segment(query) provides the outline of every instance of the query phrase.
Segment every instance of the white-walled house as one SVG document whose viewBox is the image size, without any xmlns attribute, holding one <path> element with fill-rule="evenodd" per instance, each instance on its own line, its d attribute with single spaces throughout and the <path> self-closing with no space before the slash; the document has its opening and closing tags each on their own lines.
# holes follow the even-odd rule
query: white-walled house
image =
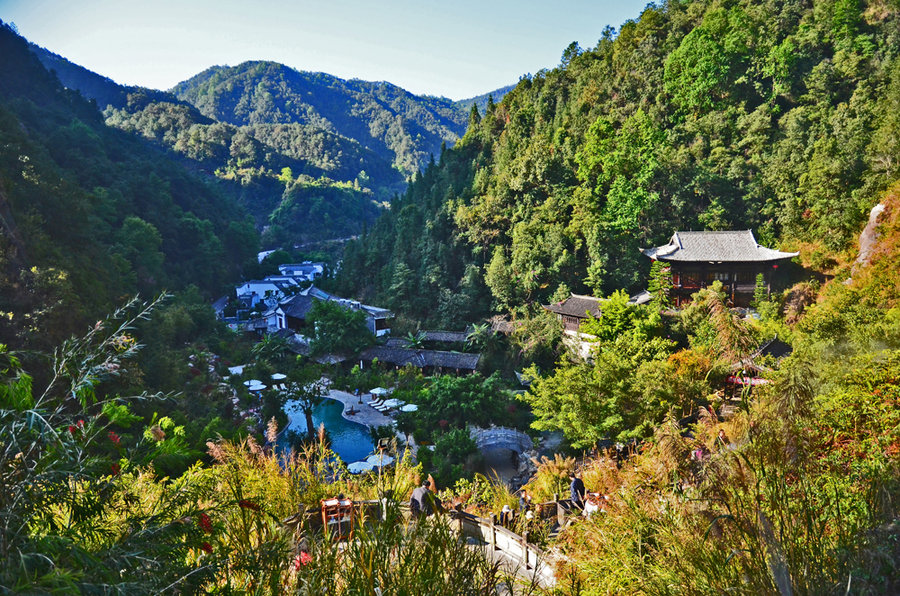
<svg viewBox="0 0 900 596">
<path fill-rule="evenodd" d="M 319 262 L 304 261 L 303 263 L 295 264 L 283 264 L 278 267 L 280 273 L 285 276 L 289 276 L 297 279 L 309 281 L 314 281 L 319 278 L 323 277 L 325 269 L 325 263 Z"/>
<path fill-rule="evenodd" d="M 298 286 L 297 281 L 287 277 L 269 277 L 263 280 L 252 280 L 244 282 L 236 287 L 236 296 L 250 308 L 254 308 L 261 302 L 269 306 L 275 306 L 279 301 L 283 300 L 290 291 Z"/>
</svg>

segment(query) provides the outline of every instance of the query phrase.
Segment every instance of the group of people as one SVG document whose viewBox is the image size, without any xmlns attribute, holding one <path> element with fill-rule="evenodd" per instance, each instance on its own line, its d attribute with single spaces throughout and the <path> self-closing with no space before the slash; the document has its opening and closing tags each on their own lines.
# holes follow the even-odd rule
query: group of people
<svg viewBox="0 0 900 596">
<path fill-rule="evenodd" d="M 498 519 L 499 523 L 505 527 L 510 528 L 512 527 L 517 516 L 523 518 L 527 521 L 534 520 L 534 512 L 532 506 L 532 499 L 526 488 L 524 487 L 518 491 L 519 498 L 518 513 L 514 512 L 508 504 L 503 506 Z"/>
<path fill-rule="evenodd" d="M 608 495 L 602 495 L 599 493 L 588 493 L 585 485 L 581 477 L 573 471 L 569 474 L 570 482 L 570 498 L 574 508 L 581 510 L 582 515 L 589 517 L 594 513 L 604 511 L 609 499 Z"/>
</svg>

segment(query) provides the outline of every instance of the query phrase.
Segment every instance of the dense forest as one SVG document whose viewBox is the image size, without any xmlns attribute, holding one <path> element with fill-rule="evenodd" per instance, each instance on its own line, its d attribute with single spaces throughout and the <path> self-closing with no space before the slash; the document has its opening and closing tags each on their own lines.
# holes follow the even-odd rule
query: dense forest
<svg viewBox="0 0 900 596">
<path fill-rule="evenodd" d="M 135 293 L 151 295 L 165 288 L 180 289 L 195 286 L 206 296 L 217 295 L 229 281 L 238 279 L 241 267 L 256 254 L 259 238 L 252 221 L 234 199 L 141 139 L 106 126 L 97 108 L 76 92 L 64 89 L 31 53 L 26 42 L 5 26 L 0 29 L 3 59 L 0 63 L 0 212 L 2 216 L 2 281 L 0 287 L 2 318 L 0 344 L 50 347 L 106 314 Z"/>
<path fill-rule="evenodd" d="M 31 46 L 44 65 L 58 75 L 63 84 L 97 103 L 108 125 L 143 136 L 179 156 L 201 172 L 215 175 L 222 187 L 252 214 L 259 228 L 267 230 L 262 243 L 271 247 L 354 235 L 378 216 L 381 206 L 406 187 L 406 178 L 425 166 L 444 144 L 452 145 L 463 134 L 467 116 L 463 105 L 443 98 L 415 96 L 391 84 L 339 79 L 328 74 L 301 72 L 273 62 L 249 62 L 233 67 L 212 67 L 166 92 L 134 87 L 123 87 L 38 46 Z"/>
<path fill-rule="evenodd" d="M 673 2 L 646 8 L 640 18 L 604 32 L 595 48 L 566 47 L 559 66 L 525 78 L 499 102 L 471 114 L 466 137 L 423 172 L 372 229 L 346 252 L 343 289 L 442 326 L 459 325 L 495 310 L 515 310 L 575 292 L 602 295 L 621 288 L 631 291 L 643 289 L 649 264 L 637 248 L 663 244 L 675 229 L 752 229 L 762 245 L 801 249 L 803 263 L 819 271 L 838 274 L 870 209 L 897 174 L 900 86 L 898 9 L 894 2 L 825 1 L 821 2 Z"/>
<path fill-rule="evenodd" d="M 263 62 L 211 69 L 171 93 L 122 88 L 94 76 L 80 94 L 43 67 L 22 37 L 0 28 L 0 593 L 543 594 L 555 596 L 713 594 L 894 594 L 900 592 L 900 141 L 900 4 L 895 0 L 768 1 L 694 0 L 653 5 L 587 50 L 570 44 L 558 67 L 524 77 L 507 95 L 472 99 L 462 140 L 421 151 L 406 141 L 443 128 L 444 99 L 418 104 L 391 85 L 344 81 Z M 395 309 L 394 340 L 420 350 L 431 340 L 416 328 L 468 328 L 455 348 L 481 354 L 478 374 L 425 376 L 416 366 L 356 365 L 357 351 L 376 342 L 357 311 L 322 301 L 310 309 L 310 357 L 296 354 L 283 336 L 233 333 L 215 318 L 208 301 L 243 272 L 273 272 L 275 263 L 253 259 L 261 241 L 283 245 L 302 240 L 307 219 L 322 222 L 331 233 L 362 233 L 345 250 L 334 291 Z M 765 245 L 801 253 L 771 293 L 759 283 L 749 309 L 731 309 L 718 280 L 674 309 L 664 267 L 652 267 L 637 249 L 663 243 L 675 229 L 748 229 Z M 329 428 L 295 437 L 283 432 L 288 399 L 308 418 L 328 387 L 351 395 L 351 410 L 369 408 L 350 392 L 385 387 L 416 408 L 396 413 L 395 426 L 370 428 L 373 440 L 398 459 L 393 465 L 356 476 L 330 449 Z M 409 494 L 431 475 L 444 502 L 485 518 L 522 507 L 507 528 L 547 553 L 557 584 L 546 589 L 519 584 L 457 535 L 447 514 L 409 520 Z M 514 486 L 488 478 L 471 427 L 514 426 L 547 450 Z M 599 316 L 581 323 L 577 354 L 556 318 L 539 307 L 574 292 L 604 296 Z M 352 540 L 340 542 L 316 527 L 322 500 L 340 494 L 365 506 Z M 392 173 L 420 170 L 375 221 L 385 194 L 355 162 L 374 156 Z M 593 515 L 561 500 L 577 472 L 597 506 Z M 299 89 L 322 85 L 338 107 L 307 103 Z M 248 390 L 249 379 L 282 379 L 286 390 Z M 324 353 L 350 355 L 345 365 L 314 361 Z M 628 295 L 650 286 L 652 301 L 634 305 Z M 411 435 L 418 447 L 416 462 L 401 446 Z M 133 301 L 169 288 L 176 296 Z M 497 312 L 512 320 L 482 322 Z"/>
</svg>

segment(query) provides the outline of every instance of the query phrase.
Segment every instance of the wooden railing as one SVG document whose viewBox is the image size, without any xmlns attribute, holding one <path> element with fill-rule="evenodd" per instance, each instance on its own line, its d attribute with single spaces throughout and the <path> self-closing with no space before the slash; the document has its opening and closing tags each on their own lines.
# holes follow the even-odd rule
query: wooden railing
<svg viewBox="0 0 900 596">
<path fill-rule="evenodd" d="M 523 579 L 532 582 L 542 588 L 554 587 L 556 580 L 553 566 L 546 552 L 527 541 L 527 534 L 519 535 L 504 527 L 495 523 L 494 518 L 483 518 L 464 512 L 452 512 L 451 517 L 460 534 L 474 538 L 482 542 L 489 551 L 487 555 L 501 554 L 510 570 Z"/>
<path fill-rule="evenodd" d="M 552 557 L 536 545 L 529 543 L 527 534 L 520 535 L 497 523 L 494 515 L 484 518 L 462 511 L 449 511 L 451 525 L 462 535 L 474 538 L 483 544 L 492 560 L 496 560 L 498 554 L 502 556 L 508 570 L 526 581 L 530 581 L 542 588 L 548 588 L 555 585 L 556 581 Z M 555 518 L 560 528 L 565 525 L 571 506 L 570 500 L 557 500 L 533 505 L 533 510 L 537 518 L 546 519 Z M 311 507 L 285 520 L 285 524 L 298 532 L 304 527 L 314 530 L 323 527 L 320 507 Z M 375 519 L 383 519 L 383 504 L 378 500 L 353 501 L 355 515 Z M 401 504 L 401 511 L 408 512 L 407 506 Z"/>
</svg>

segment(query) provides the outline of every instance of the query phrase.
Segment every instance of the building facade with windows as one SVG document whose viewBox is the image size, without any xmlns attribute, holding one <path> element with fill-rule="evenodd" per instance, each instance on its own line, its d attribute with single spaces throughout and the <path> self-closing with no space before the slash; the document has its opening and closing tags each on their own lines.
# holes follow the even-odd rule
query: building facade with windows
<svg viewBox="0 0 900 596">
<path fill-rule="evenodd" d="M 778 267 L 800 253 L 794 252 L 783 252 L 758 245 L 751 230 L 736 231 L 676 231 L 667 245 L 642 250 L 643 254 L 651 259 L 665 262 L 670 265 L 673 285 L 672 297 L 676 307 L 689 302 L 692 294 L 710 285 L 717 280 L 722 282 L 724 290 L 733 306 L 747 307 L 754 296 L 757 275 L 762 274 L 767 293 L 771 291 L 772 281 Z"/>
</svg>

